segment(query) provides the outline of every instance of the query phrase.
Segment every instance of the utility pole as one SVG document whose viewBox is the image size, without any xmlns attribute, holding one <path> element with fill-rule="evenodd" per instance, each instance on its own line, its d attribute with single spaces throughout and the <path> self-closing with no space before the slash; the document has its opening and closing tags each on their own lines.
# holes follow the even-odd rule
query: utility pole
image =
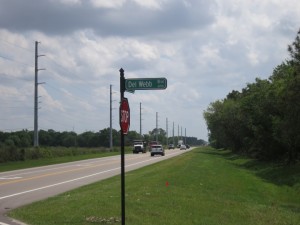
<svg viewBox="0 0 300 225">
<path fill-rule="evenodd" d="M 158 140 L 158 112 L 156 112 L 156 143 Z"/>
<path fill-rule="evenodd" d="M 186 127 L 185 130 L 185 144 L 187 144 L 186 139 Z"/>
<path fill-rule="evenodd" d="M 175 147 L 174 133 L 174 120 L 173 122 L 173 143 Z"/>
<path fill-rule="evenodd" d="M 43 56 L 45 55 L 38 55 L 38 43 L 40 42 L 35 41 L 35 74 L 34 91 L 34 147 L 38 147 L 39 145 L 38 127 L 38 85 L 43 83 L 38 83 L 38 71 L 41 70 L 46 70 L 44 69 L 38 69 L 38 57 Z"/>
<path fill-rule="evenodd" d="M 182 131 L 182 125 L 181 128 L 181 140 L 183 140 Z"/>
<path fill-rule="evenodd" d="M 113 146 L 112 133 L 112 85 L 110 85 L 110 148 L 111 152 L 113 150 Z"/>
<path fill-rule="evenodd" d="M 166 118 L 166 143 L 168 146 L 168 118 Z"/>
<path fill-rule="evenodd" d="M 178 125 L 178 134 L 177 138 L 178 136 L 177 141 L 179 141 L 179 123 Z"/>
<path fill-rule="evenodd" d="M 34 147 L 38 147 L 39 143 L 38 142 L 38 43 L 36 40 L 35 45 L 35 75 L 34 92 Z"/>
<path fill-rule="evenodd" d="M 142 117 L 141 108 L 142 110 L 141 105 L 141 101 L 140 103 L 140 136 L 142 136 Z"/>
</svg>

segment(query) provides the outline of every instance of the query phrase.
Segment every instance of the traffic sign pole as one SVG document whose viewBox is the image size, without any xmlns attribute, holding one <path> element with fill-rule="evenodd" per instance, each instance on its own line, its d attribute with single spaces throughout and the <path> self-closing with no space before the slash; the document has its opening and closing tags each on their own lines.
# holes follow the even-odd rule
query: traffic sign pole
<svg viewBox="0 0 300 225">
<path fill-rule="evenodd" d="M 125 225 L 125 160 L 124 141 L 124 134 L 121 127 L 121 213 L 122 215 L 121 220 L 121 224 L 124 225 Z M 120 74 L 120 94 L 121 98 L 120 101 L 121 103 L 124 98 L 125 86 L 125 82 L 124 71 L 122 68 L 119 70 Z"/>
<path fill-rule="evenodd" d="M 122 68 L 119 70 L 120 74 L 120 112 L 119 110 L 120 115 L 121 139 L 121 206 L 122 214 L 121 225 L 125 225 L 125 159 L 124 140 L 124 136 L 128 131 L 130 123 L 130 111 L 128 102 L 126 98 L 124 98 L 124 92 L 126 91 L 134 93 L 135 90 L 161 90 L 167 88 L 167 78 L 147 78 L 139 79 L 135 78 L 131 79 L 125 79 L 124 75 L 124 71 Z"/>
</svg>

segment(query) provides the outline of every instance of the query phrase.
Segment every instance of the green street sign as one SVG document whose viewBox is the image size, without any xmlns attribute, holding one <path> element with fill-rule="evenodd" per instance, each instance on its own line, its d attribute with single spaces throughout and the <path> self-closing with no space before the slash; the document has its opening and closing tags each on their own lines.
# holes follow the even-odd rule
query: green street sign
<svg viewBox="0 0 300 225">
<path fill-rule="evenodd" d="M 167 87 L 167 79 L 165 78 L 135 78 L 131 79 L 125 79 L 125 88 L 127 91 L 142 90 L 159 90 L 166 89 Z"/>
</svg>

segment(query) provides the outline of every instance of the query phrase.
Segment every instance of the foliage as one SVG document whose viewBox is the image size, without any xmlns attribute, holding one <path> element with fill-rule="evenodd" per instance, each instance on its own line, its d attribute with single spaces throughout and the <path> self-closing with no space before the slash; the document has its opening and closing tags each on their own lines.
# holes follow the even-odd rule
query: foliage
<svg viewBox="0 0 300 225">
<path fill-rule="evenodd" d="M 211 103 L 204 113 L 204 117 L 206 121 L 209 131 L 209 140 L 211 145 L 218 148 L 227 148 L 239 153 L 245 154 L 265 160 L 286 160 L 290 163 L 294 163 L 299 159 L 300 143 L 300 63 L 299 57 L 300 53 L 300 29 L 294 43 L 287 48 L 290 53 L 291 59 L 276 67 L 269 79 L 264 80 L 257 78 L 254 83 L 248 85 L 240 91 L 233 91 L 227 95 L 225 99 Z"/>
<path fill-rule="evenodd" d="M 33 142 L 33 132 L 25 130 L 8 133 L 0 132 L 0 163 L 12 161 L 19 161 L 35 159 L 50 158 L 68 156 L 72 156 L 80 154 L 88 154 L 95 153 L 93 149 L 96 148 L 109 148 L 109 128 L 96 132 L 85 132 L 78 135 L 74 132 L 57 132 L 51 129 L 47 131 L 43 130 L 39 130 L 39 141 L 40 147 L 35 148 L 31 147 Z M 119 145 L 119 132 L 113 129 L 113 137 L 115 141 L 114 145 Z M 88 147 L 91 150 L 81 150 Z"/>
<path fill-rule="evenodd" d="M 54 158 L 70 156 L 85 155 L 89 154 L 90 155 L 105 152 L 109 151 L 107 150 L 109 149 L 103 147 L 93 148 L 89 148 L 67 147 L 41 147 L 35 148 L 37 147 L 23 148 L 18 148 L 6 146 L 2 148 L 0 148 L 0 163 L 19 161 L 43 159 L 50 159 Z"/>
<path fill-rule="evenodd" d="M 160 143 L 166 143 L 166 131 L 164 129 L 160 128 L 155 128 L 151 131 L 149 131 L 149 140 L 152 141 L 156 141 L 156 140 Z"/>
<path fill-rule="evenodd" d="M 0 131 L 0 162 L 17 161 L 22 161 L 26 159 L 36 159 L 53 157 L 53 153 L 56 157 L 55 149 L 50 147 L 61 147 L 65 149 L 72 148 L 97 148 L 101 147 L 108 148 L 110 147 L 110 128 L 106 128 L 97 132 L 87 131 L 77 135 L 75 132 L 58 132 L 51 129 L 47 130 L 39 130 L 39 148 L 30 148 L 33 143 L 33 131 L 24 130 L 15 132 L 8 133 Z M 135 131 L 129 131 L 127 135 L 125 135 L 125 146 L 132 146 L 134 140 L 143 140 L 147 142 L 151 140 L 155 140 L 154 131 L 149 133 L 149 135 L 142 136 Z M 112 132 L 113 146 L 120 146 L 120 131 L 113 129 Z M 166 142 L 166 133 L 163 129 L 159 129 L 159 141 L 162 143 Z M 197 138 L 190 138 L 190 144 L 196 145 L 205 142 L 202 140 L 197 140 Z M 66 156 L 67 150 L 62 151 L 60 156 Z M 41 153 L 41 148 L 44 151 Z"/>
</svg>

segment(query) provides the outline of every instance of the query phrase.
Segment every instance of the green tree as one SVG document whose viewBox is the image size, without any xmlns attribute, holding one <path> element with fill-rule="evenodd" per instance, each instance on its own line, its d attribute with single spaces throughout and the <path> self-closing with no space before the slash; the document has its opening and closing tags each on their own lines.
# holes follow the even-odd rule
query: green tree
<svg viewBox="0 0 300 225">
<path fill-rule="evenodd" d="M 61 140 L 62 146 L 67 147 L 77 146 L 77 134 L 74 132 L 63 132 L 61 135 Z"/>
<path fill-rule="evenodd" d="M 94 133 L 90 131 L 86 131 L 88 132 L 85 132 L 81 134 L 78 135 L 78 140 L 77 138 L 78 144 L 78 146 L 83 147 L 90 147 L 92 138 L 93 138 L 94 134 Z"/>
<path fill-rule="evenodd" d="M 130 146 L 131 146 L 133 145 L 133 141 L 136 140 L 144 140 L 144 137 L 140 135 L 140 134 L 135 131 L 129 131 L 127 135 L 125 137 L 125 145 Z"/>
<path fill-rule="evenodd" d="M 257 78 L 254 83 L 248 84 L 241 92 L 233 91 L 227 95 L 227 98 L 211 103 L 204 113 L 204 117 L 206 121 L 209 132 L 209 140 L 212 145 L 219 148 L 229 148 L 236 152 L 241 152 L 266 160 L 287 158 L 289 163 L 293 163 L 299 158 L 300 144 L 300 41 L 300 29 L 294 42 L 287 47 L 292 60 L 287 61 L 276 67 L 268 80 L 264 80 Z"/>
<path fill-rule="evenodd" d="M 102 130 L 100 130 L 99 135 L 99 139 L 100 143 L 99 144 L 104 147 L 109 147 L 110 143 L 110 128 L 106 128 Z"/>
<path fill-rule="evenodd" d="M 20 143 L 19 147 L 27 147 L 31 146 L 32 140 L 32 138 L 30 134 L 27 130 L 23 130 L 15 133 L 18 135 L 20 139 Z"/>
<path fill-rule="evenodd" d="M 209 105 L 207 109 L 203 114 L 206 121 L 207 126 L 208 130 L 209 143 L 214 147 L 216 148 L 220 148 L 229 147 L 225 144 L 226 142 L 226 132 L 225 132 L 222 120 L 223 120 L 222 114 L 223 108 L 223 101 L 219 100 L 217 100 Z"/>
<path fill-rule="evenodd" d="M 113 146 L 120 146 L 120 131 L 118 131 L 114 129 L 112 130 L 113 142 Z"/>
<path fill-rule="evenodd" d="M 163 143 L 165 144 L 166 142 L 166 131 L 164 129 L 160 128 L 156 129 L 155 127 L 153 130 L 149 132 L 150 140 L 151 141 L 155 141 L 156 139 L 156 135 L 157 137 L 158 142 Z"/>
<path fill-rule="evenodd" d="M 300 75 L 296 72 L 295 63 L 290 61 L 282 64 L 275 69 L 273 74 L 270 79 L 272 79 L 273 83 L 273 89 L 274 95 L 277 100 L 276 104 L 277 108 L 277 113 L 273 116 L 273 121 L 274 131 L 273 129 L 274 136 L 278 141 L 286 152 L 289 163 L 294 163 L 299 156 L 300 140 L 299 131 L 300 133 L 300 106 L 299 101 L 300 93 Z"/>
</svg>

